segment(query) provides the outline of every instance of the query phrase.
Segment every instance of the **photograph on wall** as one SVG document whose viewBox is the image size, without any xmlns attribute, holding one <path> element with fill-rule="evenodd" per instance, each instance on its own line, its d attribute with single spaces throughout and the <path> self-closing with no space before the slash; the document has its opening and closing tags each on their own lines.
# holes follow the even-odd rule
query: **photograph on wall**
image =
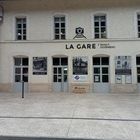
<svg viewBox="0 0 140 140">
<path fill-rule="evenodd" d="M 47 57 L 33 57 L 33 75 L 46 75 L 47 73 Z"/>
<path fill-rule="evenodd" d="M 115 74 L 118 75 L 131 75 L 131 56 L 116 56 L 115 59 Z"/>
<path fill-rule="evenodd" d="M 86 57 L 73 57 L 73 75 L 87 75 L 88 73 L 88 57 L 84 56 Z"/>
</svg>

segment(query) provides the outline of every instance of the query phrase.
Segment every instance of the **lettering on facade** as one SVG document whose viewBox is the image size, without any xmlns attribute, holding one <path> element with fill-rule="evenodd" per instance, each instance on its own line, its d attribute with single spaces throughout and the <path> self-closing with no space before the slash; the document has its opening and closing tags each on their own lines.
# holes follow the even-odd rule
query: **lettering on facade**
<svg viewBox="0 0 140 140">
<path fill-rule="evenodd" d="M 83 49 L 81 50 L 92 49 L 112 49 L 116 47 L 112 45 L 108 44 L 110 43 L 105 43 L 103 44 L 99 43 L 95 44 L 97 43 L 93 43 L 89 44 L 91 43 L 85 44 L 87 43 L 82 44 L 78 43 L 80 44 L 67 44 L 65 45 L 65 49 L 70 50 L 71 49 L 75 50 L 73 49 L 79 49 L 77 50 Z"/>
<path fill-rule="evenodd" d="M 115 48 L 115 46 L 111 46 L 108 42 L 107 44 L 97 44 L 101 47 L 99 48 Z"/>
<path fill-rule="evenodd" d="M 94 44 L 75 44 L 77 45 L 69 44 L 71 45 L 66 44 L 65 48 L 68 49 L 79 49 L 77 50 L 82 49 L 96 49 L 96 45 Z"/>
</svg>

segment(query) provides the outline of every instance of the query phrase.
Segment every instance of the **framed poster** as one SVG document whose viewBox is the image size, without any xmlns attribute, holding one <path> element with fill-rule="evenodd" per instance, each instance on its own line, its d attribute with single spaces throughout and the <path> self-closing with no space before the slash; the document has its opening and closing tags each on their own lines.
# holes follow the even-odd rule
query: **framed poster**
<svg viewBox="0 0 140 140">
<path fill-rule="evenodd" d="M 84 56 L 86 57 L 73 57 L 73 75 L 87 75 L 88 73 L 88 57 Z"/>
<path fill-rule="evenodd" d="M 118 75 L 131 75 L 131 56 L 116 56 L 115 59 L 115 74 Z"/>
<path fill-rule="evenodd" d="M 46 75 L 47 73 L 47 57 L 33 57 L 33 75 Z"/>
</svg>

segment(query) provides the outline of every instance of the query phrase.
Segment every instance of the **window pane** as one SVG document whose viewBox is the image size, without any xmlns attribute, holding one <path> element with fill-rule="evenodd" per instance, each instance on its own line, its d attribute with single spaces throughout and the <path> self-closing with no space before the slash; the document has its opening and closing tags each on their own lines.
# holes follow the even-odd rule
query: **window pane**
<svg viewBox="0 0 140 140">
<path fill-rule="evenodd" d="M 98 82 L 96 83 L 100 82 L 100 76 L 98 75 L 94 75 L 94 82 Z"/>
<path fill-rule="evenodd" d="M 106 26 L 106 22 L 101 22 L 101 26 Z"/>
<path fill-rule="evenodd" d="M 140 83 L 140 75 L 138 75 L 137 78 L 137 82 Z"/>
<path fill-rule="evenodd" d="M 55 39 L 59 39 L 59 35 L 55 35 Z"/>
<path fill-rule="evenodd" d="M 95 22 L 95 27 L 98 27 L 99 26 L 99 22 Z"/>
<path fill-rule="evenodd" d="M 23 75 L 23 80 L 24 82 L 28 82 L 28 75 Z"/>
<path fill-rule="evenodd" d="M 19 75 L 15 75 L 15 82 L 21 82 L 21 76 Z"/>
<path fill-rule="evenodd" d="M 65 17 L 61 17 L 61 21 L 65 21 Z"/>
<path fill-rule="evenodd" d="M 58 68 L 58 74 L 61 74 L 62 73 L 62 69 L 60 68 Z"/>
<path fill-rule="evenodd" d="M 102 68 L 102 74 L 108 74 L 108 68 Z"/>
<path fill-rule="evenodd" d="M 101 36 L 101 38 L 106 38 L 106 33 L 102 33 Z"/>
<path fill-rule="evenodd" d="M 100 65 L 100 58 L 98 57 L 96 58 L 95 56 L 93 59 L 93 65 Z"/>
<path fill-rule="evenodd" d="M 15 66 L 20 66 L 21 64 L 21 58 L 15 58 Z"/>
<path fill-rule="evenodd" d="M 65 27 L 65 23 L 61 23 L 61 26 L 62 28 Z"/>
<path fill-rule="evenodd" d="M 57 22 L 58 22 L 60 18 L 58 17 L 54 17 L 54 21 Z"/>
<path fill-rule="evenodd" d="M 95 38 L 99 38 L 99 34 L 95 34 Z"/>
<path fill-rule="evenodd" d="M 22 39 L 21 35 L 18 35 L 17 38 L 17 40 L 22 40 Z"/>
<path fill-rule="evenodd" d="M 22 65 L 24 66 L 28 66 L 28 58 L 23 58 L 22 61 Z"/>
<path fill-rule="evenodd" d="M 137 74 L 140 74 L 140 67 L 138 67 L 137 70 Z"/>
<path fill-rule="evenodd" d="M 60 65 L 60 58 L 53 58 L 53 65 Z"/>
<path fill-rule="evenodd" d="M 57 82 L 57 75 L 54 75 L 53 78 L 53 82 Z"/>
<path fill-rule="evenodd" d="M 101 29 L 102 34 L 103 33 L 107 30 L 103 27 Z"/>
<path fill-rule="evenodd" d="M 61 33 L 65 34 L 65 29 L 61 29 Z"/>
<path fill-rule="evenodd" d="M 61 58 L 61 65 L 68 65 L 68 59 L 66 58 Z"/>
<path fill-rule="evenodd" d="M 108 57 L 104 57 L 100 60 L 102 60 L 102 65 L 109 65 L 109 58 Z"/>
<path fill-rule="evenodd" d="M 106 75 L 102 75 L 102 82 L 108 82 L 109 80 L 108 76 L 109 77 L 110 76 Z"/>
<path fill-rule="evenodd" d="M 26 28 L 26 24 L 23 24 L 23 28 Z"/>
<path fill-rule="evenodd" d="M 55 33 L 58 34 L 59 34 L 59 29 L 55 29 Z"/>
<path fill-rule="evenodd" d="M 98 33 L 99 33 L 99 28 L 95 28 L 95 32 Z"/>
<path fill-rule="evenodd" d="M 23 68 L 23 74 L 28 74 L 28 68 Z"/>
<path fill-rule="evenodd" d="M 67 75 L 64 75 L 64 82 L 67 82 Z"/>
<path fill-rule="evenodd" d="M 55 27 L 59 28 L 59 23 L 55 23 Z"/>
<path fill-rule="evenodd" d="M 15 68 L 15 74 L 21 74 L 21 68 Z"/>
<path fill-rule="evenodd" d="M 54 74 L 57 74 L 57 68 L 54 68 L 53 71 Z"/>
<path fill-rule="evenodd" d="M 136 64 L 139 65 L 140 65 L 140 57 L 136 57 Z"/>
<path fill-rule="evenodd" d="M 26 40 L 26 35 L 24 35 L 23 38 L 23 40 Z"/>
<path fill-rule="evenodd" d="M 100 68 L 94 68 L 94 74 L 100 74 Z"/>
<path fill-rule="evenodd" d="M 61 39 L 65 39 L 65 35 L 61 35 Z"/>
</svg>

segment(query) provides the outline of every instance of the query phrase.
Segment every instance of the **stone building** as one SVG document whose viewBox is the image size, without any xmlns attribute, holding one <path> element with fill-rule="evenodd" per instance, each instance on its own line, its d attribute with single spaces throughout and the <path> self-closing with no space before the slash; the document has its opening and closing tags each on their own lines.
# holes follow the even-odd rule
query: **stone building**
<svg viewBox="0 0 140 140">
<path fill-rule="evenodd" d="M 110 0 L 77 0 L 0 0 L 0 91 L 5 92 L 21 92 L 21 84 L 24 80 L 25 86 L 25 90 L 28 92 L 67 92 L 72 93 L 76 92 L 91 93 L 120 93 L 124 92 L 129 93 L 140 93 L 140 12 L 140 0 L 116 0 L 118 1 Z"/>
</svg>

